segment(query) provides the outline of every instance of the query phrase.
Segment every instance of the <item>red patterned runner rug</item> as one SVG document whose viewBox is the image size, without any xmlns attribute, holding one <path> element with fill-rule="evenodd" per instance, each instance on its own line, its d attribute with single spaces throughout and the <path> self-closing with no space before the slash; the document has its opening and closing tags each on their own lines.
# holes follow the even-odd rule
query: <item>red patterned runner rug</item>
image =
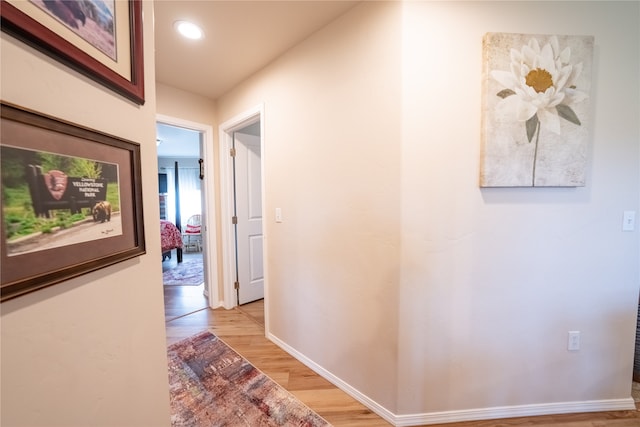
<svg viewBox="0 0 640 427">
<path fill-rule="evenodd" d="M 261 372 L 224 343 L 216 336 L 206 331 L 169 346 L 168 351 L 171 413 L 173 426 L 247 426 L 256 427 L 278 426 L 323 427 L 331 425 L 298 400 L 294 396 Z"/>
</svg>

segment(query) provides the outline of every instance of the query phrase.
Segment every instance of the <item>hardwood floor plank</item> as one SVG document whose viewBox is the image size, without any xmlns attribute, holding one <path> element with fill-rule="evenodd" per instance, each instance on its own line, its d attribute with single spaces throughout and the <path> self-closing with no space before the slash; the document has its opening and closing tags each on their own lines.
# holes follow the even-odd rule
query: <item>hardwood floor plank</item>
<svg viewBox="0 0 640 427">
<path fill-rule="evenodd" d="M 165 288 L 165 301 L 167 344 L 171 344 L 205 330 L 211 331 L 265 374 L 296 396 L 300 400 L 335 426 L 366 427 L 386 427 L 391 425 L 350 396 L 339 389 L 267 339 L 264 332 L 264 304 L 263 300 L 231 310 L 219 309 L 213 310 L 206 308 L 191 312 L 183 312 L 193 307 L 188 296 L 185 301 L 180 301 L 180 294 L 188 295 L 189 291 L 184 289 L 168 291 Z M 534 426 L 557 427 L 640 427 L 640 410 L 557 415 L 465 422 L 431 425 L 437 427 L 515 427 Z M 640 409 L 640 403 L 636 403 L 636 407 Z"/>
<path fill-rule="evenodd" d="M 239 306 L 236 308 L 244 313 L 260 324 L 264 327 L 265 323 L 264 306 L 264 299 L 262 299 L 257 301 Z"/>
<path fill-rule="evenodd" d="M 335 386 L 327 380 L 317 374 L 309 368 L 305 366 L 298 368 L 291 368 L 291 377 L 289 381 L 288 389 L 292 391 L 312 389 L 323 389 L 332 388 Z"/>
</svg>

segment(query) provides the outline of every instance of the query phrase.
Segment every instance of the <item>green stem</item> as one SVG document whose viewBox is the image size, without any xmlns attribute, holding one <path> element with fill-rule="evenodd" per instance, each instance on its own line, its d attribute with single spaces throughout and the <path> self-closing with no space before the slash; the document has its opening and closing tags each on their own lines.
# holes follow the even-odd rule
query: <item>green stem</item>
<svg viewBox="0 0 640 427">
<path fill-rule="evenodd" d="M 536 128 L 536 137 L 534 154 L 533 163 L 532 184 L 535 188 L 536 169 L 538 146 L 540 131 L 540 122 L 538 121 Z"/>
</svg>

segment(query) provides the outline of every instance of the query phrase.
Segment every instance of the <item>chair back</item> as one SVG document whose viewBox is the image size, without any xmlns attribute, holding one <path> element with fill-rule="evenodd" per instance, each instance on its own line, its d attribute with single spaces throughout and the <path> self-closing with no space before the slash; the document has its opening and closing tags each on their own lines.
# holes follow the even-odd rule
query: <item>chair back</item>
<svg viewBox="0 0 640 427">
<path fill-rule="evenodd" d="M 200 214 L 197 214 L 190 216 L 186 224 L 186 226 L 184 232 L 186 234 L 200 234 L 201 232 L 201 216 Z"/>
</svg>

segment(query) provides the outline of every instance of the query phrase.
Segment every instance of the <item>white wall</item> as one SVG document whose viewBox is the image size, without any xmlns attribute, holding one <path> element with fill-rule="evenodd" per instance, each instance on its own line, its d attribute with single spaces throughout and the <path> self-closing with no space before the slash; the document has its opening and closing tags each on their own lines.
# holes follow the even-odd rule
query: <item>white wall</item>
<svg viewBox="0 0 640 427">
<path fill-rule="evenodd" d="M 10 426 L 169 426 L 168 389 L 159 232 L 159 217 L 157 197 L 157 164 L 155 144 L 155 97 L 154 52 L 151 2 L 143 2 L 146 104 L 140 107 L 2 33 L 0 39 L 2 85 L 0 91 L 3 100 L 136 142 L 141 144 L 145 230 L 147 254 L 48 288 L 2 303 L 1 309 L 2 365 L 1 425 Z"/>
<path fill-rule="evenodd" d="M 218 102 L 218 120 L 223 122 L 264 102 L 264 148 L 266 218 L 264 224 L 269 285 L 266 299 L 271 328 L 270 333 L 391 409 L 395 407 L 398 266 L 399 258 L 400 150 L 400 103 L 401 52 L 398 48 L 400 41 L 400 8 L 393 4 L 376 3 L 353 9 Z M 283 223 L 274 223 L 275 207 L 282 207 Z"/>
<path fill-rule="evenodd" d="M 271 336 L 343 384 L 392 420 L 404 425 L 441 420 L 505 416 L 529 409 L 533 413 L 599 409 L 608 403 L 629 405 L 639 279 L 638 232 L 621 233 L 622 211 L 639 209 L 639 20 L 638 2 L 365 2 L 317 33 L 219 100 L 218 117 L 220 123 L 264 101 L 265 111 L 266 236 L 269 290 L 267 297 Z M 587 184 L 585 188 L 482 189 L 478 187 L 480 134 L 482 35 L 489 31 L 595 35 L 593 113 Z M 582 349 L 574 354 L 566 351 L 567 330 L 582 331 Z M 274 223 L 273 208 L 282 207 L 284 223 Z"/>
<path fill-rule="evenodd" d="M 403 25 L 403 77 L 402 210 L 402 268 L 400 316 L 400 348 L 398 398 L 400 414 L 531 404 L 592 401 L 629 398 L 638 296 L 639 263 L 638 232 L 622 233 L 622 211 L 639 209 L 639 21 L 638 2 L 428 3 L 405 3 Z M 579 188 L 478 189 L 482 53 L 481 39 L 486 32 L 595 35 L 595 52 L 591 102 L 594 107 L 586 187 Z M 582 331 L 582 349 L 575 353 L 566 351 L 568 330 Z"/>
<path fill-rule="evenodd" d="M 213 126 L 216 110 L 214 101 L 200 95 L 189 93 L 165 84 L 158 82 L 156 86 L 157 104 L 157 113 L 161 115 Z"/>
</svg>

